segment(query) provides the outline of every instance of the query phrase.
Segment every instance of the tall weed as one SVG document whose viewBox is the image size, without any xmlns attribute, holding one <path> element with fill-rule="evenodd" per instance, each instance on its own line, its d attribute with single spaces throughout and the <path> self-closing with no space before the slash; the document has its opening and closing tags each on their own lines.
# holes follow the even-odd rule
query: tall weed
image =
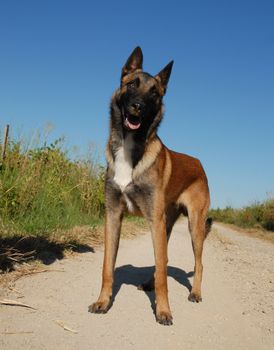
<svg viewBox="0 0 274 350">
<path fill-rule="evenodd" d="M 99 220 L 104 211 L 104 169 L 92 159 L 71 159 L 64 146 L 64 142 L 61 138 L 49 144 L 45 143 L 31 147 L 21 140 L 9 140 L 5 159 L 0 165 L 0 213 L 1 227 L 8 227 L 13 230 L 35 235 L 44 235 L 54 230 L 65 229 L 78 225 L 91 224 Z"/>
</svg>

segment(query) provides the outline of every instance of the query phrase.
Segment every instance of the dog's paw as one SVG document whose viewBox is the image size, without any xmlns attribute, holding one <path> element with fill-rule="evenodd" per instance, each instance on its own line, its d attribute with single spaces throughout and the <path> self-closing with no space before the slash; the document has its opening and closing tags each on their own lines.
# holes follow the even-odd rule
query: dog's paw
<svg viewBox="0 0 274 350">
<path fill-rule="evenodd" d="M 102 301 L 98 301 L 92 304 L 88 307 L 88 311 L 92 313 L 97 313 L 97 314 L 101 313 L 102 314 L 107 312 L 109 308 L 110 304 L 110 302 L 108 301 L 100 302 Z"/>
<path fill-rule="evenodd" d="M 188 300 L 195 303 L 195 302 L 198 303 L 202 301 L 202 298 L 200 294 L 193 293 L 191 292 L 188 297 Z"/>
<path fill-rule="evenodd" d="M 169 326 L 173 324 L 172 320 L 173 320 L 171 313 L 167 311 L 161 311 L 163 312 L 158 312 L 156 315 L 156 321 L 161 324 L 164 325 L 165 325 Z"/>
</svg>

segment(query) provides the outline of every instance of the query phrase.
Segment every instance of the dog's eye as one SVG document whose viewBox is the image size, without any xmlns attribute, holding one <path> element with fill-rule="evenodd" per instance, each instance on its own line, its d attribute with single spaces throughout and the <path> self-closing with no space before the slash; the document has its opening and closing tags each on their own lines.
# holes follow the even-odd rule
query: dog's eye
<svg viewBox="0 0 274 350">
<path fill-rule="evenodd" d="M 160 97 L 159 96 L 159 95 L 155 87 L 153 87 L 150 91 L 150 96 L 154 98 Z"/>
<path fill-rule="evenodd" d="M 128 83 L 127 84 L 128 89 L 135 89 L 136 87 L 136 80 L 132 81 Z"/>
</svg>

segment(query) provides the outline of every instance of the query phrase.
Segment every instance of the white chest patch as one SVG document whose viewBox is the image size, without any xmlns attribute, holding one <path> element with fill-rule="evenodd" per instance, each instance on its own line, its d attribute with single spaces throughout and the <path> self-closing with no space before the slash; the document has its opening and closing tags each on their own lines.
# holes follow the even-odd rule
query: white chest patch
<svg viewBox="0 0 274 350">
<path fill-rule="evenodd" d="M 114 180 L 119 187 L 120 187 L 121 191 L 124 191 L 125 187 L 130 183 L 132 182 L 132 173 L 133 171 L 131 157 L 131 153 L 133 146 L 133 142 L 132 135 L 128 135 L 121 146 L 116 153 L 115 157 L 114 166 L 115 175 L 114 176 Z"/>
</svg>

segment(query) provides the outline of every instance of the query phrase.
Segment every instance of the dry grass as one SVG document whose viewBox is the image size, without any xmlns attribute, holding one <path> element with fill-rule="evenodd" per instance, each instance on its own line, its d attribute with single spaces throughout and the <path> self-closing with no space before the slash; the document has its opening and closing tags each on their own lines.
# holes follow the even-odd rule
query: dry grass
<svg viewBox="0 0 274 350">
<path fill-rule="evenodd" d="M 0 275 L 0 285 L 11 288 L 12 284 L 18 279 L 25 276 L 33 274 L 57 270 L 50 267 L 44 268 L 56 260 L 82 253 L 89 252 L 102 245 L 104 240 L 103 228 L 103 224 L 92 227 L 88 226 L 77 226 L 67 231 L 57 231 L 51 234 L 47 239 L 36 237 L 32 240 L 32 237 L 26 237 L 14 243 L 15 247 L 8 247 L 2 257 L 2 272 Z M 123 221 L 121 236 L 128 239 L 132 238 L 147 231 L 148 227 L 144 220 L 139 218 L 127 218 Z M 18 243 L 22 243 L 21 247 Z"/>
</svg>

